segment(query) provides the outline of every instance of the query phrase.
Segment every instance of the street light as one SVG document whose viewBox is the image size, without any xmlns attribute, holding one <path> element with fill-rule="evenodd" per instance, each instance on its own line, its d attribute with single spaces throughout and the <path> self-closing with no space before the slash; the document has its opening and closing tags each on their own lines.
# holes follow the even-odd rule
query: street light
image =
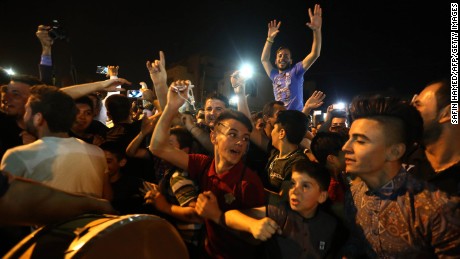
<svg viewBox="0 0 460 259">
<path fill-rule="evenodd" d="M 7 69 L 4 70 L 9 74 L 7 75 L 15 75 L 16 74 L 14 70 L 11 68 Z"/>
</svg>

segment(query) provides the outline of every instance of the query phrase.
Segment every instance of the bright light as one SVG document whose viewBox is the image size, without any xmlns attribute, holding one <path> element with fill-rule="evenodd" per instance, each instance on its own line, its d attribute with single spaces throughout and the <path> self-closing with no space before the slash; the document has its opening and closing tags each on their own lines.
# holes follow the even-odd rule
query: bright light
<svg viewBox="0 0 460 259">
<path fill-rule="evenodd" d="M 10 75 L 14 75 L 15 73 L 15 71 L 11 68 L 7 69 L 3 69 Z"/>
<path fill-rule="evenodd" d="M 252 77 L 253 75 L 253 67 L 251 65 L 247 64 L 243 64 L 240 69 L 240 74 L 243 78 L 248 79 Z"/>
<path fill-rule="evenodd" d="M 341 102 L 340 102 L 333 104 L 333 109 L 338 110 L 344 110 L 345 108 L 345 103 Z"/>
<path fill-rule="evenodd" d="M 322 111 L 320 110 L 314 110 L 313 113 L 313 115 L 321 115 L 322 113 Z"/>
<path fill-rule="evenodd" d="M 231 97 L 229 101 L 230 104 L 233 105 L 237 105 L 239 100 L 238 96 L 235 95 Z"/>
</svg>

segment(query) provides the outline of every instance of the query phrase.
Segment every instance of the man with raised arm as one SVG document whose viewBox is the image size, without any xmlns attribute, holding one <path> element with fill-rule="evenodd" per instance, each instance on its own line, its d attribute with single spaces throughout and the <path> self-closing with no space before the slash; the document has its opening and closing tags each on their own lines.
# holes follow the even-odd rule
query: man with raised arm
<svg viewBox="0 0 460 259">
<path fill-rule="evenodd" d="M 234 111 L 224 111 L 215 121 L 214 128 L 210 135 L 214 148 L 214 155 L 211 157 L 199 154 L 189 154 L 168 144 L 171 124 L 187 96 L 190 81 L 175 81 L 169 88 L 166 105 L 152 136 L 149 148 L 153 154 L 182 169 L 188 171 L 190 178 L 198 182 L 201 193 L 198 198 L 196 206 L 196 213 L 205 219 L 206 231 L 205 258 L 257 258 L 256 248 L 250 245 L 219 224 L 222 220 L 223 212 L 232 209 L 250 208 L 263 205 L 265 199 L 262 183 L 256 174 L 243 164 L 242 159 L 248 149 L 249 137 L 252 127 L 250 120 L 242 113 Z M 180 91 L 174 89 L 177 85 L 186 86 L 184 90 Z"/>
<path fill-rule="evenodd" d="M 275 62 L 276 68 L 274 68 L 270 61 L 270 52 L 275 38 L 279 32 L 281 23 L 274 20 L 268 24 L 268 35 L 262 52 L 261 61 L 264 68 L 267 74 L 273 82 L 273 89 L 275 100 L 283 102 L 287 109 L 292 110 L 297 110 L 302 111 L 303 107 L 303 74 L 307 71 L 320 55 L 322 40 L 321 32 L 322 20 L 322 11 L 320 5 L 316 4 L 313 13 L 309 7 L 309 11 L 310 22 L 306 24 L 313 32 L 313 42 L 311 52 L 301 61 L 292 66 L 292 62 L 291 51 L 287 48 L 282 46 L 277 50 Z"/>
</svg>

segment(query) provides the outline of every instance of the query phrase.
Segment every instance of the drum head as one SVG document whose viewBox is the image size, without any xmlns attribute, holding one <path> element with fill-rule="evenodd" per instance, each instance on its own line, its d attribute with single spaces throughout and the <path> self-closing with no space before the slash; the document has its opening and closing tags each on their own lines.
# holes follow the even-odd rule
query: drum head
<svg viewBox="0 0 460 259">
<path fill-rule="evenodd" d="M 187 249 L 176 229 L 166 220 L 153 215 L 138 214 L 120 216 L 100 215 L 86 215 L 58 224 L 46 226 L 36 231 L 24 239 L 9 252 L 5 258 L 129 258 L 189 258 Z"/>
</svg>

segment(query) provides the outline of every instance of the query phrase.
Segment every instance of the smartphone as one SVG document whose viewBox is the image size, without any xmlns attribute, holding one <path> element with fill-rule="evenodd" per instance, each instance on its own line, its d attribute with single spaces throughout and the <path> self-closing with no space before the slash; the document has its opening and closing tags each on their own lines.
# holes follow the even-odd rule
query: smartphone
<svg viewBox="0 0 460 259">
<path fill-rule="evenodd" d="M 313 115 L 321 115 L 322 113 L 322 111 L 320 110 L 314 110 L 313 113 Z"/>
<path fill-rule="evenodd" d="M 133 98 L 138 98 L 142 97 L 142 92 L 139 90 L 128 90 L 127 93 L 128 97 Z"/>
<path fill-rule="evenodd" d="M 343 103 L 335 103 L 337 104 L 333 104 L 333 110 L 345 110 L 345 104 Z"/>
<path fill-rule="evenodd" d="M 108 72 L 108 67 L 104 66 L 97 66 L 97 68 L 96 73 L 101 74 L 107 74 Z"/>
</svg>

